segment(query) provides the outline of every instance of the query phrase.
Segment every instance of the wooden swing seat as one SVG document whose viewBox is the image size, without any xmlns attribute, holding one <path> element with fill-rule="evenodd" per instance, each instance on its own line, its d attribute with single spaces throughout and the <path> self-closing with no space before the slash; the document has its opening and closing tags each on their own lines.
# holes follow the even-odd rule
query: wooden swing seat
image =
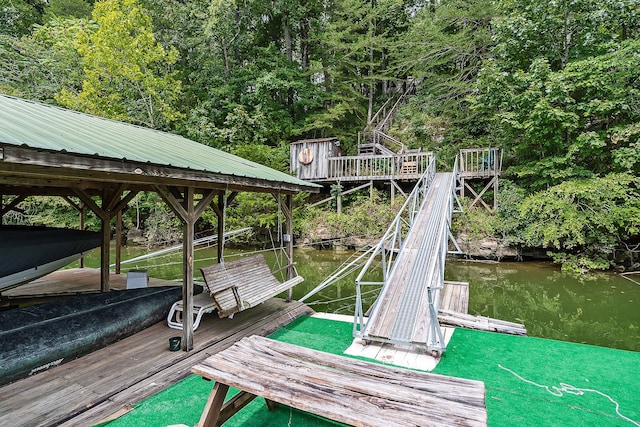
<svg viewBox="0 0 640 427">
<path fill-rule="evenodd" d="M 262 254 L 246 257 L 232 261 L 214 264 L 200 269 L 206 286 L 217 310 L 218 314 L 221 318 L 231 316 L 236 313 L 253 307 L 287 290 L 303 281 L 303 277 L 297 275 L 291 279 L 281 283 L 274 275 L 267 264 Z"/>
</svg>

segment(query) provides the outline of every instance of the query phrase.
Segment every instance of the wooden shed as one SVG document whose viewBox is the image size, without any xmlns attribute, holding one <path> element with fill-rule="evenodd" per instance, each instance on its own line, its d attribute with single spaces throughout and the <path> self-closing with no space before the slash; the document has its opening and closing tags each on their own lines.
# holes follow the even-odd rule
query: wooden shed
<svg viewBox="0 0 640 427">
<path fill-rule="evenodd" d="M 330 138 L 300 140 L 290 144 L 290 170 L 299 179 L 311 181 L 328 178 L 329 170 L 329 158 L 337 157 L 341 156 L 341 148 L 339 140 L 334 137 Z"/>
</svg>

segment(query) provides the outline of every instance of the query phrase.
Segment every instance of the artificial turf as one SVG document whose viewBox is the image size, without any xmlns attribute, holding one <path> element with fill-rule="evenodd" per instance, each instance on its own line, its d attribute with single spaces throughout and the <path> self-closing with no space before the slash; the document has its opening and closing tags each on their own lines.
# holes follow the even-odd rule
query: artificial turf
<svg viewBox="0 0 640 427">
<path fill-rule="evenodd" d="M 440 374 L 479 380 L 485 383 L 488 426 L 571 426 L 575 425 L 596 426 L 640 426 L 640 353 L 530 337 L 519 337 L 485 332 L 457 329 L 448 345 L 447 350 L 434 372 Z M 175 424 L 196 425 L 213 384 L 193 375 L 134 406 L 133 411 L 108 424 L 109 427 L 165 426 Z M 344 322 L 310 317 L 303 317 L 276 331 L 271 338 L 334 354 L 342 354 L 351 343 L 352 324 Z M 224 425 L 233 426 L 326 426 L 335 424 L 321 418 L 282 406 L 278 410 L 269 412 L 262 399 L 256 399 Z"/>
</svg>

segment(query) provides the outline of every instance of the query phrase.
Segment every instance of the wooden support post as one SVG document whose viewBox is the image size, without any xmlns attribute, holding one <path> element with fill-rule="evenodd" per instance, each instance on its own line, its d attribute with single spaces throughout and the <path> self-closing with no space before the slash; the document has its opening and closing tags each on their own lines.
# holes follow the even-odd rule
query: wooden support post
<svg viewBox="0 0 640 427">
<path fill-rule="evenodd" d="M 126 184 L 122 184 L 114 189 L 105 189 L 102 195 L 101 206 L 98 206 L 94 200 L 84 191 L 76 188 L 74 191 L 81 201 L 93 211 L 101 220 L 101 232 L 102 236 L 101 255 L 101 275 L 101 292 L 109 291 L 109 277 L 110 235 L 110 224 L 111 220 L 117 213 L 125 208 L 128 203 L 137 193 L 137 191 L 130 191 L 126 196 L 121 197 L 126 188 Z"/>
<path fill-rule="evenodd" d="M 183 281 L 182 298 L 185 311 L 183 315 L 183 335 L 182 346 L 184 351 L 189 351 L 193 349 L 193 262 L 194 250 L 193 246 L 194 236 L 194 227 L 196 218 L 194 218 L 194 192 L 192 187 L 188 187 L 185 192 L 184 197 L 183 206 L 187 214 L 183 224 Z"/>
<path fill-rule="evenodd" d="M 498 206 L 498 176 L 496 175 L 494 179 L 495 179 L 494 186 L 494 201 L 493 208 L 494 212 L 497 212 Z"/>
<path fill-rule="evenodd" d="M 285 221 L 284 234 L 290 236 L 286 242 L 286 255 L 289 266 L 287 269 L 287 274 L 286 279 L 289 280 L 293 278 L 295 274 L 293 262 L 293 223 L 292 219 L 293 207 L 293 196 L 290 194 L 286 194 L 286 209 L 284 209 L 286 222 Z M 289 303 L 292 299 L 292 288 L 287 289 L 287 300 Z"/>
<path fill-rule="evenodd" d="M 230 387 L 217 381 L 210 394 L 199 422 L 196 426 L 201 427 L 217 427 L 221 409 L 224 402 L 224 399 Z"/>
<path fill-rule="evenodd" d="M 390 181 L 391 201 L 392 206 L 395 200 L 395 189 L 394 182 L 392 181 Z"/>
<path fill-rule="evenodd" d="M 63 199 L 71 206 L 78 211 L 79 215 L 79 229 L 84 231 L 85 227 L 85 214 L 84 203 L 81 199 L 79 203 L 77 203 L 68 196 L 62 196 Z M 79 267 L 84 269 L 84 255 L 82 255 L 79 260 Z"/>
<path fill-rule="evenodd" d="M 204 193 L 202 198 L 196 207 L 194 197 L 195 189 L 192 187 L 187 187 L 183 194 L 176 188 L 170 188 L 165 186 L 157 185 L 156 191 L 181 219 L 183 223 L 183 287 L 182 291 L 183 311 L 182 319 L 183 323 L 183 332 L 182 347 L 184 351 L 191 351 L 193 348 L 193 338 L 194 334 L 193 323 L 193 263 L 194 251 L 193 247 L 194 235 L 194 226 L 196 221 L 201 215 L 205 208 L 210 205 L 215 195 L 215 191 L 208 191 Z"/>
<path fill-rule="evenodd" d="M 226 213 L 225 199 L 226 195 L 224 191 L 218 195 L 218 202 L 217 206 L 218 210 L 216 211 L 217 217 L 217 233 L 218 237 L 217 242 L 217 259 L 218 263 L 223 262 L 223 256 L 224 240 Z"/>
<path fill-rule="evenodd" d="M 79 208 L 79 226 L 80 230 L 84 230 L 85 228 L 85 219 L 86 215 L 85 214 L 84 203 L 80 201 Z M 79 266 L 80 268 L 84 268 L 84 256 L 85 255 L 81 256 L 79 262 Z"/>
<path fill-rule="evenodd" d="M 243 408 L 257 397 L 256 395 L 242 391 L 237 394 L 231 398 L 226 401 L 223 405 L 219 416 L 216 425 L 222 425 Z"/>
<path fill-rule="evenodd" d="M 370 180 L 369 192 L 370 194 L 370 200 L 373 200 L 374 190 L 374 184 L 373 180 Z"/>
<path fill-rule="evenodd" d="M 337 208 L 337 213 L 340 214 L 342 213 L 342 194 L 341 190 L 336 194 Z"/>
<path fill-rule="evenodd" d="M 119 210 L 116 215 L 116 227 L 115 234 L 116 232 L 115 240 L 116 250 L 115 254 L 116 258 L 115 263 L 115 273 L 120 275 L 121 271 L 121 262 L 122 232 L 122 210 Z"/>
<path fill-rule="evenodd" d="M 101 278 L 100 285 L 101 292 L 108 292 L 110 289 L 109 279 L 110 279 L 109 269 L 110 263 L 110 215 L 106 215 L 100 216 L 101 222 L 101 240 L 102 238 L 100 265 L 101 272 L 100 277 Z"/>
</svg>

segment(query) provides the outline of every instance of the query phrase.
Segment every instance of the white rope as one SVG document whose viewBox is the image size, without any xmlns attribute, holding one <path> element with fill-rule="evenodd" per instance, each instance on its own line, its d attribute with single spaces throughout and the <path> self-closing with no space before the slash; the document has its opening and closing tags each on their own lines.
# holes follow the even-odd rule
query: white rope
<svg viewBox="0 0 640 427">
<path fill-rule="evenodd" d="M 519 379 L 524 382 L 546 390 L 549 393 L 560 398 L 565 394 L 581 396 L 588 392 L 600 395 L 606 398 L 615 405 L 615 411 L 618 416 L 627 421 L 639 427 L 640 427 L 640 422 L 635 421 L 621 414 L 619 408 L 619 403 L 608 395 L 598 390 L 593 389 L 579 388 L 569 384 L 564 383 L 560 383 L 560 387 L 543 385 L 536 383 L 535 382 L 524 378 L 515 372 L 498 364 L 498 367 L 510 373 Z"/>
<path fill-rule="evenodd" d="M 316 305 L 326 304 L 326 305 L 357 298 L 355 297 L 357 296 L 354 295 L 341 298 L 326 301 L 322 300 L 318 300 L 305 303 L 305 304 L 309 306 Z M 378 289 L 373 289 L 368 291 L 361 293 L 361 296 L 363 296 L 375 293 L 381 291 Z"/>
</svg>

